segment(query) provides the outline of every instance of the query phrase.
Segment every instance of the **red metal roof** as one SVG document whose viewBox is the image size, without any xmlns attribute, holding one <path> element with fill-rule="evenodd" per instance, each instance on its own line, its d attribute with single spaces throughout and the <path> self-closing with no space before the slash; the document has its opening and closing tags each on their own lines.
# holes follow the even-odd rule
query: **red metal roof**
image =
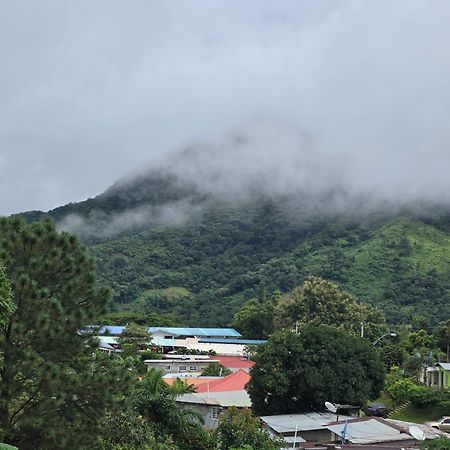
<svg viewBox="0 0 450 450">
<path fill-rule="evenodd" d="M 230 369 L 243 369 L 248 371 L 255 363 L 254 361 L 250 361 L 246 359 L 236 356 L 214 356 L 214 359 L 219 361 L 220 364 Z"/>
<path fill-rule="evenodd" d="M 250 378 L 249 374 L 242 370 L 240 370 L 225 377 L 216 380 L 203 383 L 197 386 L 196 393 L 216 392 L 236 391 L 245 389 L 245 385 L 249 382 Z"/>
</svg>

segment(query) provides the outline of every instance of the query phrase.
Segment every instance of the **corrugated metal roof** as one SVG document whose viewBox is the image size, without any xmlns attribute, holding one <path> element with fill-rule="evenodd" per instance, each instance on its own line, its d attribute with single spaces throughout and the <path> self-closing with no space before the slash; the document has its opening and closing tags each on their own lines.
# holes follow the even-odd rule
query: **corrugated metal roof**
<svg viewBox="0 0 450 450">
<path fill-rule="evenodd" d="M 232 406 L 243 407 L 251 407 L 251 401 L 248 393 L 244 390 L 240 390 L 238 391 L 217 392 L 211 393 L 197 393 L 187 394 L 177 397 L 176 401 L 182 403 L 190 403 L 197 404 L 214 405 L 226 407 Z"/>
<path fill-rule="evenodd" d="M 214 358 L 218 360 L 219 360 L 220 365 L 221 364 L 225 367 L 232 369 L 247 369 L 247 370 L 254 366 L 255 362 L 240 357 L 232 356 L 227 356 L 215 355 Z"/>
<path fill-rule="evenodd" d="M 181 347 L 181 346 L 185 347 L 187 345 L 182 345 L 174 339 L 167 339 L 160 336 L 153 336 L 151 341 L 152 345 L 168 347 Z"/>
<path fill-rule="evenodd" d="M 444 369 L 444 370 L 449 371 L 450 371 L 450 363 L 446 363 L 440 362 L 436 364 L 438 365 Z"/>
<path fill-rule="evenodd" d="M 294 436 L 284 436 L 283 439 L 286 443 L 290 443 L 293 444 L 294 442 L 297 443 L 303 442 L 307 442 L 306 440 L 301 437 L 297 435 L 296 437 Z"/>
<path fill-rule="evenodd" d="M 411 440 L 411 435 L 404 433 L 402 433 L 397 429 L 375 419 L 364 420 L 364 419 L 359 421 L 349 421 L 347 424 L 347 428 L 346 439 L 353 444 L 375 443 L 382 442 L 396 441 Z M 346 423 L 342 422 L 341 423 L 327 426 L 325 427 L 334 433 L 340 435 Z"/>
<path fill-rule="evenodd" d="M 149 327 L 148 331 L 151 333 L 161 332 L 178 336 L 217 337 L 241 337 L 241 334 L 234 329 L 230 328 L 202 328 L 168 327 Z"/>
<path fill-rule="evenodd" d="M 158 332 L 165 333 L 176 336 L 216 337 L 218 338 L 229 337 L 239 338 L 242 335 L 234 329 L 230 328 L 201 328 L 179 327 L 148 327 L 148 333 L 154 333 Z M 99 328 L 98 333 L 103 334 L 118 335 L 122 333 L 126 326 L 110 325 L 104 325 Z M 100 327 L 97 325 L 89 325 L 84 329 L 88 331 L 96 327 Z"/>
<path fill-rule="evenodd" d="M 222 338 L 203 338 L 199 340 L 199 343 L 206 343 L 231 344 L 252 345 L 259 345 L 264 344 L 268 341 L 264 340 L 254 340 L 242 339 Z"/>
<path fill-rule="evenodd" d="M 248 373 L 242 370 L 238 371 L 230 374 L 222 378 L 210 381 L 207 380 L 204 384 L 199 385 L 197 388 L 197 393 L 206 392 L 220 392 L 233 391 L 244 390 L 246 385 L 250 381 L 250 377 Z"/>
<path fill-rule="evenodd" d="M 266 416 L 259 417 L 261 420 L 278 433 L 282 433 L 295 432 L 296 427 L 298 431 L 307 431 L 321 429 L 327 424 L 336 420 L 336 414 L 324 412 L 325 413 L 309 412 L 311 413 L 293 414 L 289 414 Z M 339 415 L 343 420 L 348 419 L 352 417 Z"/>
</svg>

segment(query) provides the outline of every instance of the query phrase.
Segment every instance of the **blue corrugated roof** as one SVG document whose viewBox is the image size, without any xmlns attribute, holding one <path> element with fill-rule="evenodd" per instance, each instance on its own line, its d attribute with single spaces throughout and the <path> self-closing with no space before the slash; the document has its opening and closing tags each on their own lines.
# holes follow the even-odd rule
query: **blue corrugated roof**
<svg viewBox="0 0 450 450">
<path fill-rule="evenodd" d="M 199 340 L 199 343 L 217 343 L 232 344 L 253 345 L 259 345 L 264 344 L 268 341 L 264 340 L 260 340 L 240 339 L 236 339 L 226 338 L 222 339 L 218 338 L 204 338 Z"/>
<path fill-rule="evenodd" d="M 237 338 L 241 337 L 241 334 L 232 328 L 200 328 L 178 327 L 149 327 L 148 332 L 152 334 L 158 332 L 166 333 L 171 335 L 178 336 L 217 337 L 230 337 Z M 125 328 L 125 326 L 106 325 L 99 328 L 98 333 L 99 334 L 120 335 Z M 85 328 L 87 330 L 92 329 L 96 325 L 91 325 Z"/>
<path fill-rule="evenodd" d="M 149 327 L 149 333 L 161 332 L 174 335 L 181 336 L 188 336 L 221 337 L 241 337 L 241 334 L 235 330 L 231 328 L 195 328 L 173 327 Z"/>
</svg>

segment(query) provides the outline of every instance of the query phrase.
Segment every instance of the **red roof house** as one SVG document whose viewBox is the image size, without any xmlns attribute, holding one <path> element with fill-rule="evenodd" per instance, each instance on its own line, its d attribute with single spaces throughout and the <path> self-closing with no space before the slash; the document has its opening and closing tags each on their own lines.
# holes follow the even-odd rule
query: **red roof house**
<svg viewBox="0 0 450 450">
<path fill-rule="evenodd" d="M 214 360 L 218 360 L 221 365 L 235 372 L 242 370 L 248 372 L 255 363 L 254 361 L 250 361 L 244 358 L 236 356 L 218 356 L 214 355 Z"/>
<path fill-rule="evenodd" d="M 239 370 L 227 376 L 219 379 L 204 382 L 196 387 L 196 393 L 216 392 L 237 391 L 245 390 L 245 385 L 249 382 L 250 378 L 249 374 L 243 370 Z"/>
</svg>

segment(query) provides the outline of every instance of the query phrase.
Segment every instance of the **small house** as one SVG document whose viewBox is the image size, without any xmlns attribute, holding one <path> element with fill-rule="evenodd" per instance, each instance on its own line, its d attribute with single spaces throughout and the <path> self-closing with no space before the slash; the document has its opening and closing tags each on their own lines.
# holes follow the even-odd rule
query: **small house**
<svg viewBox="0 0 450 450">
<path fill-rule="evenodd" d="M 425 384 L 430 387 L 443 388 L 450 388 L 450 363 L 439 362 L 434 365 L 426 367 L 423 370 L 421 376 L 421 381 Z"/>
</svg>

